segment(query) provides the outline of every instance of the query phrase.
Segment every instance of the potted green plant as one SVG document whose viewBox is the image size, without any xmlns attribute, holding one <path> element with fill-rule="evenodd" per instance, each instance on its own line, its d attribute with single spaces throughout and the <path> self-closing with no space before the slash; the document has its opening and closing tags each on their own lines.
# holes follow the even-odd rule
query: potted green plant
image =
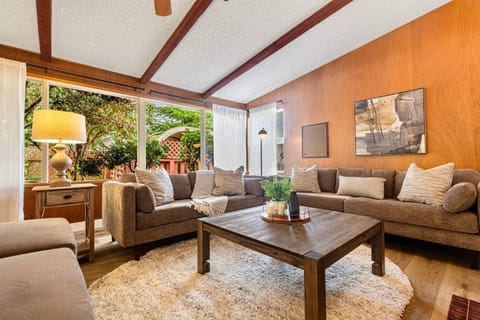
<svg viewBox="0 0 480 320">
<path fill-rule="evenodd" d="M 274 177 L 272 181 L 266 180 L 260 181 L 260 184 L 265 193 L 266 196 L 271 198 L 271 200 L 266 206 L 267 213 L 270 215 L 284 215 L 285 213 L 286 201 L 289 199 L 291 191 L 293 190 L 293 185 L 290 181 L 288 177 L 280 179 Z"/>
</svg>

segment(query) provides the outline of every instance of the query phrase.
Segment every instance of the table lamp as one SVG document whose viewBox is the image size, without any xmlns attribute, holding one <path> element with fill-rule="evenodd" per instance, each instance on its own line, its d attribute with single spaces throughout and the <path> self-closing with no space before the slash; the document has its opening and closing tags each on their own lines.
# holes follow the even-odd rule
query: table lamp
<svg viewBox="0 0 480 320">
<path fill-rule="evenodd" d="M 66 155 L 67 146 L 63 143 L 71 144 L 86 143 L 86 135 L 85 116 L 71 112 L 44 109 L 34 111 L 33 115 L 32 136 L 32 140 L 37 142 L 56 143 L 53 149 L 57 152 L 49 161 L 51 167 L 55 169 L 56 179 L 50 182 L 50 187 L 56 187 L 71 186 L 71 181 L 66 178 L 66 170 L 71 166 L 72 160 Z"/>
</svg>

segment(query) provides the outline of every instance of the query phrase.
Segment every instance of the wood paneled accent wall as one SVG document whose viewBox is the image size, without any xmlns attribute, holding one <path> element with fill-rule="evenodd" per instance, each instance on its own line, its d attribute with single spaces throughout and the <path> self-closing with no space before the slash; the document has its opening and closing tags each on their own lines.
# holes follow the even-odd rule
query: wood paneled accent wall
<svg viewBox="0 0 480 320">
<path fill-rule="evenodd" d="M 284 99 L 285 125 L 285 157 L 286 171 L 290 172 L 292 163 L 307 166 L 315 163 L 322 167 L 352 167 L 406 169 L 411 161 L 425 168 L 453 161 L 457 168 L 480 168 L 480 1 L 456 0 L 448 4 L 368 44 L 248 104 L 250 108 L 280 99 Z M 355 156 L 354 133 L 355 135 L 353 101 L 419 88 L 425 88 L 425 104 L 427 135 L 427 155 Z M 303 159 L 301 151 L 301 125 L 328 122 L 329 130 L 329 158 Z"/>
</svg>

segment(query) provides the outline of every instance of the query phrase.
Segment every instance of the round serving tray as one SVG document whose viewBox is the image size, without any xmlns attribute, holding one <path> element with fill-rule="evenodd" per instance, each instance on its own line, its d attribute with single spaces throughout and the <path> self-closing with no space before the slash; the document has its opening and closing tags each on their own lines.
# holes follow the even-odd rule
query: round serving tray
<svg viewBox="0 0 480 320">
<path fill-rule="evenodd" d="M 310 217 L 308 211 L 301 211 L 299 216 L 294 218 L 293 218 L 288 215 L 268 215 L 268 214 L 264 212 L 261 214 L 261 218 L 265 221 L 277 223 L 283 223 L 287 224 L 298 223 L 305 223 L 309 221 L 310 221 Z"/>
</svg>

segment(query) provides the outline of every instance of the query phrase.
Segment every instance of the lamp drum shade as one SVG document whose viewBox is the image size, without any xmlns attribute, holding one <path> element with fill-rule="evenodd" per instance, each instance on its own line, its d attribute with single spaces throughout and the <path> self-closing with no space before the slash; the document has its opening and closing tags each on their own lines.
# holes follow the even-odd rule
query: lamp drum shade
<svg viewBox="0 0 480 320">
<path fill-rule="evenodd" d="M 57 143 L 59 142 L 68 144 L 85 143 L 86 141 L 86 135 L 85 116 L 76 113 L 63 111 L 42 109 L 34 111 L 33 115 L 32 136 L 32 140 L 39 142 L 53 143 Z"/>
</svg>

